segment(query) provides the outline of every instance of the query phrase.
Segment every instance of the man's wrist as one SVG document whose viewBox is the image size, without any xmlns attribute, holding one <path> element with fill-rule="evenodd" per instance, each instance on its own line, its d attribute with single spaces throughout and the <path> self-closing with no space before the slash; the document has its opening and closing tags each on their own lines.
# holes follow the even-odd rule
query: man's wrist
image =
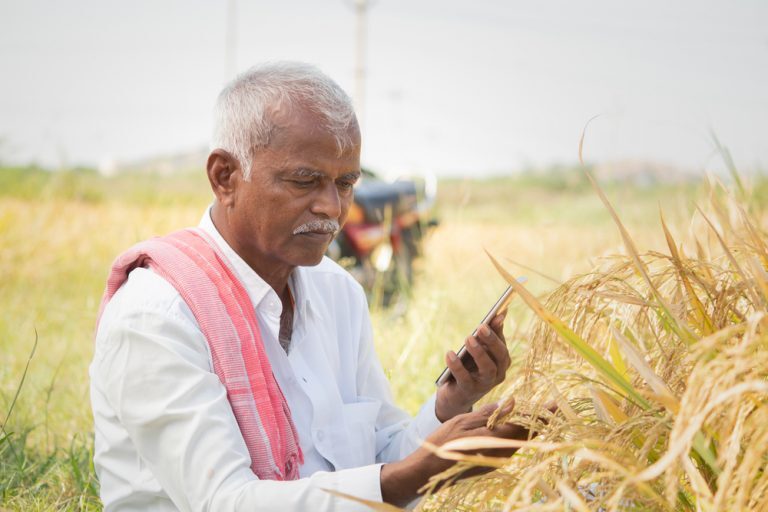
<svg viewBox="0 0 768 512">
<path fill-rule="evenodd" d="M 467 402 L 456 404 L 448 404 L 449 400 L 445 397 L 444 390 L 438 388 L 435 404 L 435 415 L 440 422 L 443 423 L 460 414 L 471 412 L 472 408 L 474 402 Z"/>
<path fill-rule="evenodd" d="M 418 471 L 414 471 L 414 464 L 408 462 L 407 458 L 401 461 L 385 464 L 381 467 L 380 480 L 382 500 L 387 503 L 398 506 L 404 506 L 413 500 L 418 496 L 418 490 L 422 485 Z"/>
</svg>

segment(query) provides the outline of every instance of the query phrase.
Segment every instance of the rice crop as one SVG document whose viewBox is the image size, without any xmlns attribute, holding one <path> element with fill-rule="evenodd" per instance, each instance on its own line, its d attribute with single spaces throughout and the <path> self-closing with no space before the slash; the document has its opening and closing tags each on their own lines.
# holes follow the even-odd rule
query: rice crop
<svg viewBox="0 0 768 512">
<path fill-rule="evenodd" d="M 515 408 L 507 417 L 491 419 L 526 424 L 539 435 L 523 442 L 480 438 L 460 440 L 435 449 L 439 455 L 459 461 L 455 467 L 432 481 L 432 489 L 441 480 L 452 479 L 471 466 L 486 466 L 496 471 L 441 491 L 422 504 L 420 510 L 702 510 L 768 510 L 768 245 L 765 238 L 765 213 L 741 180 L 736 180 L 734 192 L 717 183 L 710 184 L 706 208 L 697 207 L 691 217 L 688 236 L 675 235 L 660 214 L 658 228 L 667 247 L 663 250 L 640 251 L 603 191 L 595 183 L 595 190 L 613 219 L 623 242 L 623 252 L 601 258 L 591 270 L 574 277 L 540 299 L 515 282 L 509 270 L 515 267 L 497 251 L 493 263 L 506 280 L 516 288 L 536 319 L 521 337 L 527 349 L 524 360 L 503 385 L 502 397 L 515 396 Z M 512 457 L 493 457 L 493 448 L 520 448 Z M 542 406 L 553 399 L 559 409 L 553 414 Z"/>
</svg>

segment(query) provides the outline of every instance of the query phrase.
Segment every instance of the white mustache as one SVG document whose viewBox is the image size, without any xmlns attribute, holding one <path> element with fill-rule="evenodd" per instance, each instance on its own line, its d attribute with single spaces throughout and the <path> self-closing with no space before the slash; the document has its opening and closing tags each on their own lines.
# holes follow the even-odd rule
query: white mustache
<svg viewBox="0 0 768 512">
<path fill-rule="evenodd" d="M 335 234 L 339 231 L 340 227 L 339 223 L 335 220 L 331 219 L 316 219 L 318 220 L 313 220 L 299 226 L 293 232 L 294 235 L 310 232 L 330 233 Z"/>
</svg>

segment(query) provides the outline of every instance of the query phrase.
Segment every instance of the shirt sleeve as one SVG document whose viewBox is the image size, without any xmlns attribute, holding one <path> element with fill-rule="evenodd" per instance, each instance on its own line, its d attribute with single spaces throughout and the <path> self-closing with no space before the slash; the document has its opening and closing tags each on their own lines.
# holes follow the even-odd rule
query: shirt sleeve
<svg viewBox="0 0 768 512">
<path fill-rule="evenodd" d="M 283 510 L 290 511 L 354 511 L 370 509 L 351 500 L 335 497 L 323 489 L 329 489 L 375 501 L 381 501 L 380 480 L 380 464 L 334 472 L 319 472 L 306 479 L 284 482 L 259 480 L 250 469 L 250 457 L 226 396 L 226 390 L 210 367 L 206 341 L 196 324 L 183 315 L 145 307 L 107 311 L 97 336 L 97 355 L 92 371 L 95 389 L 102 393 L 132 441 L 142 464 L 146 465 L 176 506 L 183 511 L 232 511 L 236 510 L 263 511 Z"/>
<path fill-rule="evenodd" d="M 372 329 L 366 306 L 363 310 L 363 321 L 361 325 L 360 344 L 357 383 L 359 394 L 367 399 L 373 398 L 382 404 L 376 421 L 377 455 L 377 462 L 393 462 L 403 459 L 417 449 L 429 435 L 441 425 L 435 413 L 435 393 L 428 399 L 414 418 L 395 405 L 389 384 L 374 349 Z"/>
</svg>

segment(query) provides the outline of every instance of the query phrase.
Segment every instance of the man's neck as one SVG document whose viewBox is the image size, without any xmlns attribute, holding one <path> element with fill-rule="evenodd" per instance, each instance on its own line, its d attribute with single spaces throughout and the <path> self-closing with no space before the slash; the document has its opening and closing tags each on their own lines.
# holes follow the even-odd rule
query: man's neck
<svg viewBox="0 0 768 512">
<path fill-rule="evenodd" d="M 280 344 L 287 354 L 289 352 L 292 334 L 294 314 L 294 300 L 291 292 L 290 287 L 286 286 L 285 291 L 281 296 L 282 310 L 280 321 L 279 336 L 278 335 Z"/>
<path fill-rule="evenodd" d="M 244 250 L 243 251 L 229 230 L 229 225 L 226 218 L 226 214 L 220 205 L 215 204 L 211 210 L 211 220 L 215 228 L 221 236 L 234 252 L 239 255 L 248 266 L 275 291 L 282 301 L 288 289 L 288 280 L 295 267 L 287 266 L 283 264 L 249 258 Z"/>
</svg>

